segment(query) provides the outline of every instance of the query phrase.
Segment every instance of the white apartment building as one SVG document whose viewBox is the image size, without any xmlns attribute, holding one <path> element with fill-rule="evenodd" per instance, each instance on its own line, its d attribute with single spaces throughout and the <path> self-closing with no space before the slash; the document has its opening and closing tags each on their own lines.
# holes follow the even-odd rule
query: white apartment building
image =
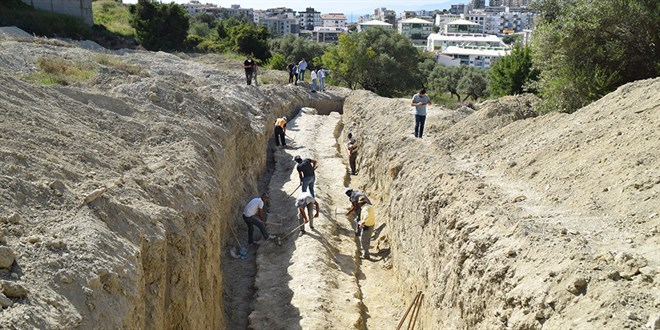
<svg viewBox="0 0 660 330">
<path fill-rule="evenodd" d="M 428 21 L 418 18 L 413 18 L 409 19 L 401 20 L 398 23 L 398 30 L 401 34 L 414 40 L 422 39 L 426 39 L 433 31 L 433 22 Z"/>
<path fill-rule="evenodd" d="M 294 17 L 289 17 L 286 15 L 280 14 L 276 14 L 278 15 L 268 16 L 264 18 L 260 18 L 260 24 L 267 26 L 271 32 L 273 37 L 280 37 L 289 34 L 298 35 L 299 31 L 299 27 L 298 20 Z"/>
<path fill-rule="evenodd" d="M 523 13 L 519 12 L 510 12 L 508 7 L 503 7 L 503 12 L 488 14 L 487 20 L 484 29 L 484 33 L 495 34 L 505 34 L 522 32 L 524 30 L 532 28 L 533 24 L 534 13 L 528 12 Z"/>
<path fill-rule="evenodd" d="M 486 13 L 479 11 L 475 12 L 471 12 L 467 14 L 464 15 L 465 20 L 475 23 L 479 24 L 480 28 L 480 33 L 484 33 L 485 28 L 488 15 Z"/>
<path fill-rule="evenodd" d="M 357 32 L 361 32 L 365 31 L 368 29 L 374 27 L 381 27 L 385 29 L 391 29 L 392 25 L 379 20 L 372 20 L 370 21 L 358 24 Z"/>
<path fill-rule="evenodd" d="M 342 28 L 346 27 L 346 16 L 342 13 L 329 13 L 327 14 L 323 14 L 321 15 L 322 27 L 337 27 Z"/>
<path fill-rule="evenodd" d="M 344 27 L 315 27 L 312 33 L 312 38 L 318 42 L 328 43 L 332 43 L 337 42 L 340 34 L 344 33 L 348 33 L 348 28 Z"/>
<path fill-rule="evenodd" d="M 250 21 L 254 20 L 254 10 L 251 8 L 241 8 L 240 5 L 236 4 L 232 5 L 228 8 L 221 8 L 220 11 L 221 15 L 225 17 L 241 17 L 241 16 L 245 17 Z"/>
<path fill-rule="evenodd" d="M 443 33 L 429 35 L 427 39 L 427 51 L 435 52 L 437 61 L 443 65 L 452 66 L 465 65 L 482 68 L 490 68 L 496 59 L 509 53 L 509 48 L 498 36 L 479 33 L 474 33 L 480 29 L 479 24 L 465 20 L 457 20 L 446 24 Z"/>
</svg>

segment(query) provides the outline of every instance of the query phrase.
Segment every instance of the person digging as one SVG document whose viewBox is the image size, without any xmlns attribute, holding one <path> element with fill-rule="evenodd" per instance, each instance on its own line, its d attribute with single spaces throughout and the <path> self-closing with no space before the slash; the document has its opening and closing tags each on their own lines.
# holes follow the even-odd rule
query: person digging
<svg viewBox="0 0 660 330">
<path fill-rule="evenodd" d="M 366 194 L 358 190 L 355 190 L 349 187 L 350 188 L 346 188 L 345 193 L 348 196 L 351 203 L 351 208 L 347 211 L 346 215 L 348 215 L 352 212 L 355 212 L 355 217 L 354 217 L 356 224 L 360 221 L 361 207 L 359 203 L 360 198 L 363 196 L 367 204 L 372 205 Z M 356 225 L 355 236 L 359 236 L 361 231 L 360 227 Z"/>
<path fill-rule="evenodd" d="M 256 226 L 261 232 L 264 239 L 265 240 L 269 239 L 269 235 L 266 229 L 265 224 L 266 224 L 265 215 L 263 211 L 264 206 L 269 200 L 268 194 L 264 193 L 259 197 L 253 198 L 245 207 L 243 213 L 243 219 L 247 226 L 248 230 L 248 245 L 251 246 L 256 245 L 253 235 L 254 233 L 254 226 Z"/>
<path fill-rule="evenodd" d="M 369 250 L 370 246 L 371 238 L 375 225 L 375 214 L 374 209 L 372 205 L 368 204 L 368 199 L 364 196 L 360 196 L 358 203 L 361 210 L 360 214 L 360 218 L 357 225 L 360 230 L 360 243 L 362 251 L 361 256 L 362 259 L 370 259 L 370 255 Z"/>
<path fill-rule="evenodd" d="M 305 224 L 309 222 L 310 229 L 314 230 L 313 222 L 313 218 L 317 218 L 319 215 L 319 204 L 312 195 L 308 192 L 303 192 L 296 198 L 295 204 L 299 211 L 298 218 L 301 228 L 300 230 L 301 234 L 305 234 Z M 312 218 L 312 213 L 315 207 L 315 213 Z"/>
</svg>

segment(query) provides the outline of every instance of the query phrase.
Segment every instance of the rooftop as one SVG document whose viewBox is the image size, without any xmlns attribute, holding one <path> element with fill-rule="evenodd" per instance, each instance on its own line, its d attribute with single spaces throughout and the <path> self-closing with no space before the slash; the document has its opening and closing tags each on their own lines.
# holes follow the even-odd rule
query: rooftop
<svg viewBox="0 0 660 330">
<path fill-rule="evenodd" d="M 409 18 L 411 19 L 406 19 L 399 21 L 402 23 L 421 24 L 432 24 L 434 23 L 423 19 L 417 18 Z"/>
<path fill-rule="evenodd" d="M 467 20 L 461 19 L 457 19 L 459 20 L 452 21 L 446 24 L 451 25 L 466 25 L 475 26 L 479 26 L 479 24 Z"/>
<path fill-rule="evenodd" d="M 469 55 L 490 56 L 494 56 L 498 57 L 507 55 L 510 51 L 503 49 L 479 48 L 466 48 L 454 46 L 449 46 L 441 53 L 446 55 L 450 54 L 451 55 Z"/>
<path fill-rule="evenodd" d="M 361 23 L 360 24 L 360 25 L 364 25 L 381 26 L 387 26 L 391 27 L 393 25 L 382 21 L 376 20 L 372 20 L 367 22 Z"/>
</svg>

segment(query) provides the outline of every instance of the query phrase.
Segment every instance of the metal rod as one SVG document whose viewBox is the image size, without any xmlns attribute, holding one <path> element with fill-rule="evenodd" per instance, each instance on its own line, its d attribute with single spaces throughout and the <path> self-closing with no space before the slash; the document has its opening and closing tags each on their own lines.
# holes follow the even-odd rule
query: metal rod
<svg viewBox="0 0 660 330">
<path fill-rule="evenodd" d="M 407 309 L 401 320 L 398 325 L 396 329 L 396 330 L 400 330 L 401 326 L 402 326 L 406 319 L 408 314 L 413 306 L 420 295 L 421 293 L 421 291 L 419 291 L 411 304 Z"/>
<path fill-rule="evenodd" d="M 422 294 L 418 300 L 416 308 L 416 312 L 414 312 L 413 321 L 412 327 L 409 329 L 414 330 L 416 323 L 417 318 L 419 314 L 419 311 L 421 307 L 421 303 L 424 297 L 424 294 Z"/>
</svg>

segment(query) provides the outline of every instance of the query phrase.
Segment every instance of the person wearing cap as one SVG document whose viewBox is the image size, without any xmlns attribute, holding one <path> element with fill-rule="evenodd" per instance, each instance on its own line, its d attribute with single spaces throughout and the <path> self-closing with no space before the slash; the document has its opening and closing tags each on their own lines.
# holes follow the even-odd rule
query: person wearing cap
<svg viewBox="0 0 660 330">
<path fill-rule="evenodd" d="M 349 198 L 350 203 L 351 201 L 351 208 L 347 211 L 347 215 L 351 213 L 351 212 L 355 212 L 355 221 L 357 224 L 360 220 L 361 210 L 361 206 L 359 202 L 359 198 L 364 198 L 367 204 L 372 205 L 366 194 L 358 190 L 350 188 L 345 188 L 345 193 Z M 356 225 L 356 236 L 360 236 L 360 227 Z"/>
<path fill-rule="evenodd" d="M 370 259 L 370 253 L 369 253 L 371 238 L 375 225 L 375 214 L 373 206 L 367 203 L 368 199 L 364 196 L 361 196 L 358 201 L 361 209 L 361 213 L 360 218 L 357 225 L 360 230 L 360 240 L 362 251 L 361 258 L 366 259 Z"/>
<path fill-rule="evenodd" d="M 426 116 L 426 106 L 431 105 L 431 101 L 424 88 L 422 88 L 418 93 L 414 95 L 412 99 L 411 106 L 415 106 L 415 117 L 414 136 L 417 138 L 422 138 Z"/>
<path fill-rule="evenodd" d="M 302 192 L 296 199 L 295 204 L 299 211 L 298 217 L 301 228 L 301 233 L 305 233 L 305 225 L 303 224 L 309 223 L 310 228 L 314 231 L 313 218 L 319 217 L 319 204 L 312 195 L 308 192 Z M 315 207 L 316 212 L 312 218 L 312 213 Z"/>
<path fill-rule="evenodd" d="M 248 228 L 248 244 L 253 245 L 255 244 L 253 236 L 254 229 L 253 228 L 255 225 L 260 230 L 264 239 L 268 239 L 269 235 L 266 229 L 265 225 L 266 221 L 265 219 L 265 215 L 263 211 L 264 206 L 269 200 L 268 194 L 264 193 L 259 197 L 257 197 L 251 200 L 245 207 L 243 213 L 243 218 Z"/>
<path fill-rule="evenodd" d="M 275 122 L 274 130 L 275 140 L 276 145 L 278 146 L 281 144 L 282 146 L 286 146 L 285 135 L 286 135 L 286 131 L 287 117 L 281 117 L 283 118 L 278 118 Z"/>
<path fill-rule="evenodd" d="M 356 168 L 357 150 L 358 148 L 356 140 L 353 137 L 352 133 L 348 133 L 348 137 L 347 148 L 349 154 L 349 158 L 350 174 L 352 175 L 356 175 L 357 173 Z"/>
<path fill-rule="evenodd" d="M 315 197 L 314 189 L 315 175 L 315 170 L 317 166 L 317 160 L 307 158 L 303 159 L 298 155 L 294 156 L 294 161 L 299 164 L 296 166 L 301 182 L 302 191 L 306 193 L 308 186 L 311 196 Z"/>
</svg>

